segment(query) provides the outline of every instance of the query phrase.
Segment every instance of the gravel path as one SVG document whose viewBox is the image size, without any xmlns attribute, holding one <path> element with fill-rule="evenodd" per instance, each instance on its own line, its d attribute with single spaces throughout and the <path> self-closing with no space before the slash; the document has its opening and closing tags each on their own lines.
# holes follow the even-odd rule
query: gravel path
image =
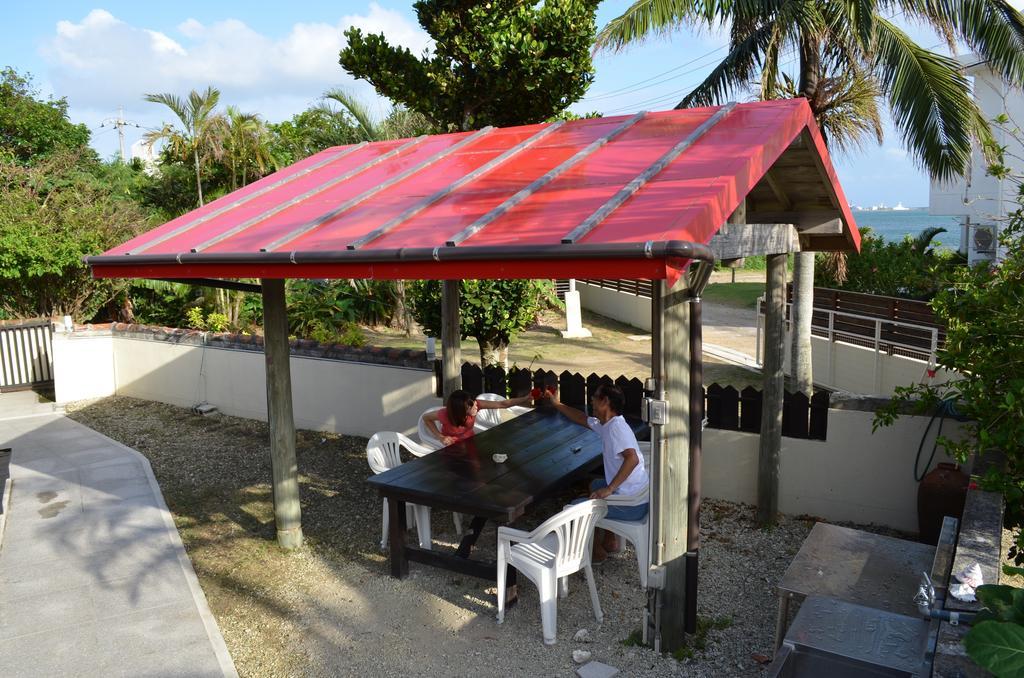
<svg viewBox="0 0 1024 678">
<path fill-rule="evenodd" d="M 306 547 L 290 555 L 275 547 L 266 425 L 259 422 L 223 416 L 199 417 L 184 409 L 151 402 L 119 397 L 67 406 L 69 416 L 144 453 L 150 460 L 240 674 L 252 676 L 387 676 L 574 676 L 573 649 L 585 649 L 626 676 L 761 676 L 770 653 L 777 604 L 773 588 L 813 524 L 813 519 L 785 517 L 770 531 L 754 528 L 752 507 L 706 501 L 701 521 L 704 539 L 700 563 L 699 616 L 710 629 L 703 647 L 681 662 L 623 642 L 639 629 L 644 600 L 631 549 L 595 568 L 605 622 L 594 622 L 583 576 L 571 578 L 569 597 L 558 604 L 558 644 L 549 648 L 541 643 L 537 590 L 526 580 L 520 587 L 521 600 L 499 627 L 494 620 L 493 588 L 482 581 L 412 564 L 410 578 L 400 581 L 388 577 L 386 559 L 379 551 L 381 503 L 366 485 L 365 439 L 301 431 L 297 442 Z M 432 518 L 436 547 L 455 541 L 449 514 L 437 511 Z M 531 527 L 571 498 L 571 493 L 542 506 L 523 527 Z M 493 554 L 495 536 L 491 526 L 480 539 L 480 551 Z M 593 642 L 573 642 L 575 633 L 587 628 Z"/>
</svg>

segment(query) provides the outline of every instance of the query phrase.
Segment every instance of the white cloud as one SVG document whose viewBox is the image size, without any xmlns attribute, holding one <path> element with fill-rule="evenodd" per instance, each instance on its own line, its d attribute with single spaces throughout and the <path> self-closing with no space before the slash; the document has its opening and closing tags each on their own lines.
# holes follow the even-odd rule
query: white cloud
<svg viewBox="0 0 1024 678">
<path fill-rule="evenodd" d="M 404 45 L 419 55 L 429 44 L 429 36 L 401 14 L 371 2 L 364 13 L 342 16 L 337 23 L 297 23 L 283 36 L 266 36 L 248 26 L 243 20 L 229 19 L 206 24 L 189 17 L 168 32 L 129 24 L 102 9 L 93 10 L 79 22 L 59 21 L 54 35 L 45 42 L 41 52 L 50 66 L 50 80 L 55 91 L 68 98 L 73 109 L 115 110 L 119 104 L 141 109 L 144 94 L 152 92 L 172 92 L 183 95 L 191 89 L 203 89 L 209 84 L 222 90 L 222 100 L 242 105 L 245 101 L 280 102 L 313 101 L 326 88 L 339 85 L 352 88 L 362 97 L 372 96 L 372 88 L 363 83 L 357 85 L 338 63 L 338 53 L 344 44 L 343 32 L 354 25 L 369 33 L 384 33 L 392 44 Z M 283 111 L 284 106 L 270 105 L 285 117 L 301 109 Z M 272 120 L 271 111 L 259 111 Z"/>
<path fill-rule="evenodd" d="M 890 157 L 902 160 L 906 159 L 908 157 L 908 153 L 905 149 L 897 147 L 885 147 L 884 150 L 885 154 Z"/>
</svg>

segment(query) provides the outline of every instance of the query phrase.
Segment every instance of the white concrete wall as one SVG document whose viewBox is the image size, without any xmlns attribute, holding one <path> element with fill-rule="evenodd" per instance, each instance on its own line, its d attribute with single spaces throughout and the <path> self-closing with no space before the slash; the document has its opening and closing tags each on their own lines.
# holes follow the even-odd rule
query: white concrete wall
<svg viewBox="0 0 1024 678">
<path fill-rule="evenodd" d="M 57 403 L 110 396 L 116 392 L 113 349 L 113 338 L 109 335 L 96 335 L 92 333 L 71 333 L 55 332 L 52 338 L 53 363 L 55 386 L 55 398 Z"/>
<path fill-rule="evenodd" d="M 577 281 L 577 289 L 580 294 L 580 299 L 582 307 L 604 316 L 626 323 L 647 332 L 651 332 L 651 301 L 645 297 L 592 286 Z"/>
<path fill-rule="evenodd" d="M 367 436 L 383 429 L 414 433 L 418 418 L 424 410 L 441 405 L 434 395 L 433 373 L 428 370 L 292 356 L 291 361 L 292 392 L 295 422 L 299 428 Z M 265 366 L 263 353 L 170 344 L 163 342 L 114 337 L 113 348 L 118 394 L 188 407 L 200 402 L 208 402 L 226 414 L 266 420 Z"/>
<path fill-rule="evenodd" d="M 833 409 L 829 413 L 827 442 L 783 437 L 779 475 L 779 511 L 788 514 L 807 514 L 828 520 L 878 524 L 909 532 L 917 532 L 916 492 L 918 484 L 914 478 L 914 463 L 918 446 L 930 417 L 904 416 L 893 426 L 871 433 L 872 413 Z M 756 505 L 759 435 L 713 429 L 705 429 L 703 437 L 702 491 L 706 497 Z M 928 457 L 936 429 L 933 424 L 920 464 L 922 469 Z M 942 435 L 955 436 L 960 429 L 956 422 L 946 421 Z M 939 449 L 932 465 L 949 460 Z"/>
<path fill-rule="evenodd" d="M 57 403 L 110 396 L 116 394 L 188 407 L 205 400 L 227 415 L 266 420 L 265 366 L 263 353 L 209 348 L 199 347 L 94 334 L 54 335 L 55 390 Z M 414 433 L 419 415 L 428 408 L 442 404 L 434 395 L 433 372 L 426 370 L 292 356 L 291 361 L 293 402 L 296 427 L 368 436 L 383 429 Z"/>
</svg>

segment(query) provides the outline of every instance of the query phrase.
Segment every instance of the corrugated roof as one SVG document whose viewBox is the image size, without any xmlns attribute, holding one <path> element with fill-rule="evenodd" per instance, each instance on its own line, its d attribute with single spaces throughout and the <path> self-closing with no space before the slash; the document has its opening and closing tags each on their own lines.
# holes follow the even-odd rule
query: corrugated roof
<svg viewBox="0 0 1024 678">
<path fill-rule="evenodd" d="M 686 243 L 706 244 L 745 197 L 760 196 L 757 204 L 747 203 L 749 222 L 762 215 L 805 229 L 804 246 L 851 250 L 859 246 L 859 235 L 806 101 L 796 99 L 522 126 L 361 144 L 325 150 L 88 260 L 98 277 L 373 277 L 382 278 L 569 277 L 670 278 L 685 264 Z M 787 173 L 793 173 L 795 191 L 787 195 Z"/>
</svg>

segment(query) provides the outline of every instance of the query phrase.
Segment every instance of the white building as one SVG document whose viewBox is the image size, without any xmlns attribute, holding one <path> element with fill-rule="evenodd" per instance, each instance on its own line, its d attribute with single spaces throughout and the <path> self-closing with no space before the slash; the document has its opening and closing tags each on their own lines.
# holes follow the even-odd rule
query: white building
<svg viewBox="0 0 1024 678">
<path fill-rule="evenodd" d="M 155 175 L 158 171 L 154 148 L 146 143 L 143 139 L 139 139 L 132 144 L 130 148 L 130 160 L 139 159 L 143 165 L 144 172 L 150 176 Z"/>
<path fill-rule="evenodd" d="M 977 144 L 973 150 L 969 176 L 950 182 L 931 181 L 929 207 L 931 215 L 960 216 L 961 228 L 959 251 L 967 254 L 969 263 L 998 260 L 1005 256 L 1005 250 L 998 245 L 998 235 L 1009 214 L 1019 207 L 1016 201 L 1018 185 L 1024 175 L 1024 138 L 1014 134 L 1014 130 L 1024 130 L 1024 91 L 1009 86 L 978 55 L 966 55 L 958 59 L 964 64 L 967 75 L 973 78 L 974 96 L 984 116 L 991 121 L 1004 113 L 1010 120 L 1004 125 L 993 124 L 993 134 L 997 143 L 1006 148 L 1006 164 L 1013 168 L 1015 177 L 1001 180 L 987 175 L 987 164 Z"/>
</svg>

